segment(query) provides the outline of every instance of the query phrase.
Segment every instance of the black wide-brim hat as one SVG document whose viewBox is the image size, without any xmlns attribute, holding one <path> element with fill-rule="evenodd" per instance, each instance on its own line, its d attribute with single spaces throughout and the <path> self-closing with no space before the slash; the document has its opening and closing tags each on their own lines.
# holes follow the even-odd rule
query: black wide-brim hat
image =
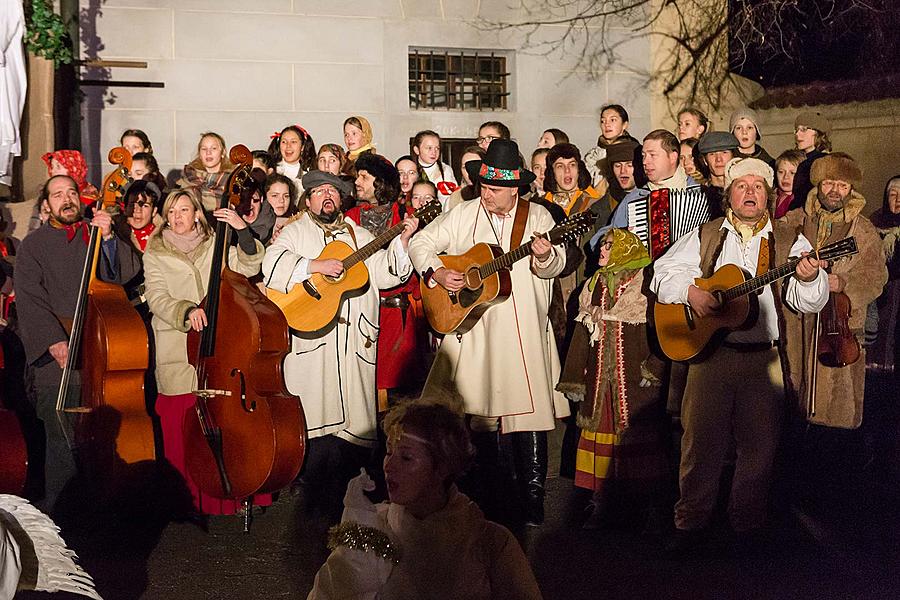
<svg viewBox="0 0 900 600">
<path fill-rule="evenodd" d="M 522 167 L 520 155 L 517 144 L 511 140 L 495 139 L 490 143 L 484 160 L 475 160 L 465 163 L 465 167 L 472 181 L 494 186 L 507 187 L 529 186 L 536 178 L 534 173 Z"/>
</svg>

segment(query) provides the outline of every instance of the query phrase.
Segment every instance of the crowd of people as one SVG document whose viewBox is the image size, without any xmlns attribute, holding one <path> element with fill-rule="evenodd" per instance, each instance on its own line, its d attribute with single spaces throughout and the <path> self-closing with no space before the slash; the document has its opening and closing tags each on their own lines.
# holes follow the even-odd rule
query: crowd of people
<svg viewBox="0 0 900 600">
<path fill-rule="evenodd" d="M 310 597 L 371 597 L 417 597 L 428 576 L 445 572 L 447 597 L 532 597 L 541 596 L 515 538 L 487 518 L 536 526 L 543 524 L 549 433 L 565 421 L 561 471 L 587 492 L 585 528 L 599 528 L 631 509 L 648 528 L 672 508 L 673 471 L 679 480 L 670 550 L 680 552 L 703 545 L 723 482 L 730 487 L 727 515 L 739 542 L 755 540 L 765 529 L 779 454 L 799 452 L 798 424 L 855 430 L 864 421 L 863 407 L 889 401 L 866 394 L 866 369 L 894 385 L 898 352 L 900 175 L 887 182 L 882 206 L 868 219 L 860 167 L 850 155 L 832 150 L 830 122 L 819 112 L 802 112 L 795 120 L 795 146 L 773 157 L 762 147 L 758 115 L 748 107 L 733 112 L 728 131 L 713 131 L 709 119 L 695 107 L 682 110 L 674 127 L 632 137 L 627 109 L 615 103 L 602 108 L 597 146 L 579 150 L 560 129 L 546 129 L 529 155 L 501 121 L 486 121 L 462 156 L 459 177 L 443 158 L 440 134 L 427 129 L 414 135 L 408 154 L 392 160 L 378 153 L 371 124 L 361 115 L 345 119 L 342 142 L 318 145 L 300 124 L 273 133 L 268 149 L 253 151 L 253 169 L 235 206 L 222 202 L 232 170 L 225 139 L 215 131 L 201 134 L 196 155 L 174 182 L 161 175 L 148 134 L 129 128 L 119 140 L 131 155 L 130 178 L 115 215 L 93 208 L 103 193 L 88 181 L 85 161 L 77 150 L 57 150 L 44 156 L 48 169 L 28 236 L 15 249 L 14 308 L 3 307 L 8 330 L 21 337 L 30 398 L 45 429 L 44 474 L 35 499 L 48 513 L 79 468 L 55 411 L 62 370 L 68 357 L 67 321 L 74 313 L 90 227 L 100 231 L 100 279 L 121 284 L 148 326 L 152 350 L 146 386 L 148 410 L 160 430 L 159 459 L 174 468 L 190 492 L 195 515 L 234 514 L 242 502 L 210 497 L 195 485 L 185 465 L 184 421 L 195 417 L 197 374 L 188 357 L 188 333 L 209 326 L 204 305 L 218 222 L 230 226 L 228 265 L 263 290 L 288 293 L 317 275 L 340 279 L 346 265 L 321 253 L 334 240 L 359 249 L 398 224 L 403 231 L 365 259 L 369 281 L 363 293 L 345 298 L 332 325 L 313 334 L 292 330 L 283 372 L 286 388 L 302 402 L 309 440 L 305 463 L 292 489 L 337 521 L 346 489 L 343 523 Z M 723 299 L 697 282 L 732 264 L 754 278 L 792 260 L 792 269 L 753 295 L 757 318 L 726 334 L 699 362 L 673 362 L 660 351 L 652 318 L 654 302 L 683 305 L 692 319 L 719 313 Z M 472 273 L 446 267 L 442 256 L 463 254 L 481 242 L 507 253 L 527 243 L 527 260 L 507 264 L 507 300 L 492 305 L 464 331 L 440 335 L 429 327 L 422 291 L 440 287 L 454 299 L 473 289 Z M 659 255 L 636 230 L 632 209 L 661 191 L 690 191 L 689 201 L 702 204 L 707 219 Z M 850 334 L 863 342 L 862 358 L 850 365 L 824 364 L 815 354 L 822 312 L 838 293 L 850 298 Z M 551 240 L 547 233 L 584 212 L 592 225 L 574 240 Z M 819 258 L 819 249 L 852 235 L 859 251 L 834 263 Z M 873 459 L 886 459 L 890 436 L 869 440 Z M 441 215 L 427 224 L 415 212 L 432 203 L 440 204 Z M 261 494 L 252 503 L 264 506 L 273 498 Z"/>
</svg>

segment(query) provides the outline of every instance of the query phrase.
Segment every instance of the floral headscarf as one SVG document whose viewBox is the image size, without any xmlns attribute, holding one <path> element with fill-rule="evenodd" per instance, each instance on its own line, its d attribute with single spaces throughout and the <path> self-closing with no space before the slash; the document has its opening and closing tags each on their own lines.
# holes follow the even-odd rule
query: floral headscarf
<svg viewBox="0 0 900 600">
<path fill-rule="evenodd" d="M 604 276 L 607 292 L 612 298 L 621 275 L 626 271 L 631 272 L 642 268 L 650 264 L 651 260 L 648 252 L 638 237 L 626 229 L 615 228 L 610 230 L 600 243 L 612 242 L 608 261 L 606 265 L 599 268 L 589 284 L 589 288 L 592 292 L 599 276 Z"/>
<path fill-rule="evenodd" d="M 77 185 L 79 193 L 84 204 L 90 204 L 97 200 L 99 196 L 99 191 L 91 184 L 86 181 L 87 171 L 87 166 L 84 158 L 80 151 L 74 150 L 59 150 L 46 153 L 41 157 L 47 167 L 49 177 L 52 163 L 54 159 L 66 169 L 68 175 L 73 178 Z"/>
</svg>

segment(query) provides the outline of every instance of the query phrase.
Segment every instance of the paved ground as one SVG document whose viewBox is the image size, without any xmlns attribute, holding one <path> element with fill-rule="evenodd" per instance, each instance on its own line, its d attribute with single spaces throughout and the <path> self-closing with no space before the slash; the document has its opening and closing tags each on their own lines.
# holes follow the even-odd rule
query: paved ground
<svg viewBox="0 0 900 600">
<path fill-rule="evenodd" d="M 895 485 L 883 486 L 869 473 L 843 481 L 841 497 L 793 514 L 775 530 L 765 552 L 745 557 L 735 556 L 724 528 L 714 535 L 705 552 L 693 557 L 664 557 L 660 552 L 662 535 L 643 535 L 627 525 L 599 531 L 581 530 L 581 501 L 567 478 L 552 478 L 548 483 L 547 524 L 519 533 L 546 599 L 634 598 L 900 598 L 900 498 Z M 303 498 L 284 494 L 273 507 L 255 519 L 250 534 L 243 534 L 238 518 L 213 519 L 206 532 L 195 524 L 155 521 L 149 516 L 101 522 L 87 516 L 66 531 L 67 540 L 77 550 L 105 599 L 305 598 L 316 571 L 328 553 L 323 545 L 327 523 L 305 513 Z M 22 598 L 60 597 L 30 594 Z"/>
</svg>

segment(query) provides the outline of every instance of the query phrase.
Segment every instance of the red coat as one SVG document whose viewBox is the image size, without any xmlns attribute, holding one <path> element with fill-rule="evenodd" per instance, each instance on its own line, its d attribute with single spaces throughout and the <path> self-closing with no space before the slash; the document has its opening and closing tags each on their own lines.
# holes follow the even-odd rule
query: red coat
<svg viewBox="0 0 900 600">
<path fill-rule="evenodd" d="M 427 374 L 425 364 L 425 354 L 428 342 L 427 334 L 428 326 L 423 309 L 418 277 L 415 272 L 406 283 L 395 288 L 380 291 L 380 295 L 383 300 L 405 293 L 411 305 L 405 309 L 405 323 L 403 309 L 381 305 L 379 313 L 379 322 L 380 332 L 377 342 L 376 381 L 378 389 L 389 389 L 414 385 L 422 382 Z M 363 205 L 349 209 L 344 215 L 359 225 L 361 209 L 367 206 Z M 390 226 L 395 225 L 401 221 L 398 204 L 394 203 Z"/>
</svg>

